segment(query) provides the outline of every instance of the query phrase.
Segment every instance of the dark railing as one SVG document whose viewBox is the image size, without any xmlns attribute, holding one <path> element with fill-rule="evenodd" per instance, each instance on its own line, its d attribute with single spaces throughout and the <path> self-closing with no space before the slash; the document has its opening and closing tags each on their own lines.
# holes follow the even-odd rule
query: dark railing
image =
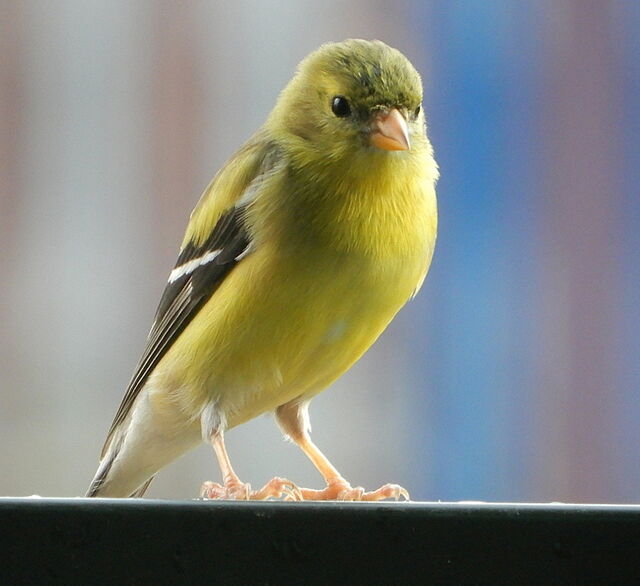
<svg viewBox="0 0 640 586">
<path fill-rule="evenodd" d="M 188 501 L 51 499 L 0 499 L 0 584 L 8 584 L 428 584 L 640 584 L 640 506 L 441 503 L 289 503 L 281 502 L 239 503 Z"/>
</svg>

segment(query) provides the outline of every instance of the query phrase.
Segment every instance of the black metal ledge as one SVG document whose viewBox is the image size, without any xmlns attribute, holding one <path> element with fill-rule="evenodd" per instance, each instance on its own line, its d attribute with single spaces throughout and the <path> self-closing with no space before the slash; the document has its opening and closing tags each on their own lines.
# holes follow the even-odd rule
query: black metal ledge
<svg viewBox="0 0 640 586">
<path fill-rule="evenodd" d="M 528 505 L 417 503 L 240 503 L 184 501 L 53 499 L 0 499 L 0 584 L 432 584 L 640 584 L 640 506 L 576 505 Z"/>
</svg>

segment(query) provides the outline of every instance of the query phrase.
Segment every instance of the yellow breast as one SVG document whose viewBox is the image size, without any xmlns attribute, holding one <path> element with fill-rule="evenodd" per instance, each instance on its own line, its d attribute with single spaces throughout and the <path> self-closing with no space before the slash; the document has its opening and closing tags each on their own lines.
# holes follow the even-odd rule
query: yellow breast
<svg viewBox="0 0 640 586">
<path fill-rule="evenodd" d="M 361 201 L 368 196 L 366 190 L 351 195 L 351 202 L 328 211 L 325 207 L 303 208 L 296 218 L 296 226 L 306 226 L 306 230 L 284 230 L 272 221 L 257 237 L 256 250 L 240 262 L 175 343 L 159 365 L 158 376 L 167 380 L 165 387 L 177 389 L 173 398 L 181 403 L 181 408 L 195 417 L 208 402 L 215 401 L 226 415 L 229 428 L 300 396 L 309 397 L 319 392 L 349 368 L 371 345 L 420 284 L 428 268 L 436 236 L 436 206 L 432 183 L 425 182 L 422 189 L 411 191 L 401 186 L 386 197 Z M 208 370 L 190 368 L 194 364 L 209 364 Z M 301 220 L 302 211 L 308 215 Z"/>
</svg>

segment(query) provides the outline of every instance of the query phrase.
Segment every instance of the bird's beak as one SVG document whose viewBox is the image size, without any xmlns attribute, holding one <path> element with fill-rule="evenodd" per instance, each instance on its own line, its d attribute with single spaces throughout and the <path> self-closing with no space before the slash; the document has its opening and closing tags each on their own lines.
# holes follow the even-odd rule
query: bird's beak
<svg viewBox="0 0 640 586">
<path fill-rule="evenodd" d="M 374 146 L 381 149 L 389 151 L 395 151 L 410 150 L 410 143 L 407 122 L 398 109 L 393 108 L 376 114 L 371 125 L 370 143 Z"/>
</svg>

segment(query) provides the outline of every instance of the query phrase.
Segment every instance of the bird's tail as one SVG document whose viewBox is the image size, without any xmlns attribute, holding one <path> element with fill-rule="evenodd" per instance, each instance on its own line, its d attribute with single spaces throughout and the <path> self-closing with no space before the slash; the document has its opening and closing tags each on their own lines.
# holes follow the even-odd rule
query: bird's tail
<svg viewBox="0 0 640 586">
<path fill-rule="evenodd" d="M 99 467 L 99 469 L 91 483 L 85 495 L 88 498 L 95 498 L 112 496 L 108 494 L 108 492 L 103 490 L 104 478 L 105 480 L 107 471 L 102 475 Z M 129 498 L 141 498 L 145 493 L 155 476 L 152 476 L 143 484 L 139 488 L 129 495 Z"/>
<path fill-rule="evenodd" d="M 87 498 L 112 497 L 121 497 L 138 498 L 143 496 L 155 476 L 151 476 L 138 488 L 129 494 L 123 494 L 122 491 L 114 490 L 113 482 L 110 476 L 113 464 L 119 452 L 123 442 L 119 441 L 117 447 L 109 447 L 103 457 L 100 463 L 97 471 L 85 495 Z"/>
<path fill-rule="evenodd" d="M 121 497 L 138 498 L 142 497 L 153 480 L 155 476 L 151 476 L 138 488 L 128 495 L 124 494 L 120 491 L 114 491 L 113 483 L 108 481 L 110 472 L 116 456 L 103 458 L 93 479 L 85 495 L 88 498 L 111 497 Z"/>
<path fill-rule="evenodd" d="M 106 445 L 97 471 L 86 494 L 87 497 L 122 498 L 142 496 L 158 471 L 165 466 L 201 442 L 201 436 L 199 422 L 168 419 L 166 415 L 158 413 L 144 392 L 138 399 L 131 415 L 111 435 Z"/>
</svg>

